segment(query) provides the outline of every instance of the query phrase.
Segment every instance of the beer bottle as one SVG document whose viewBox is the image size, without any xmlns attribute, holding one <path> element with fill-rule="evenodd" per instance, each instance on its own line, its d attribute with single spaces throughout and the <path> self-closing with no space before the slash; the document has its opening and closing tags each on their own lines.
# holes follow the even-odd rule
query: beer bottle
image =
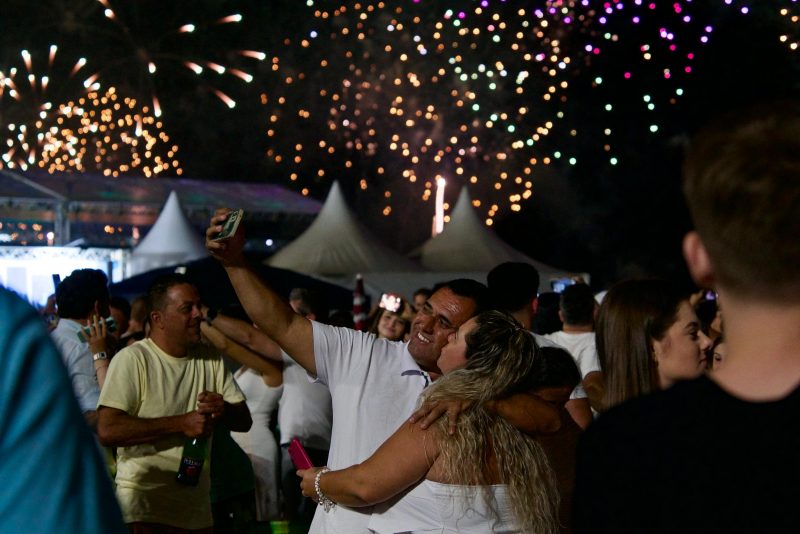
<svg viewBox="0 0 800 534">
<path fill-rule="evenodd" d="M 176 479 L 179 483 L 187 485 L 196 486 L 199 481 L 201 472 L 207 453 L 207 444 L 208 438 L 204 437 L 195 437 L 186 439 L 178 472 L 176 474 Z"/>
</svg>

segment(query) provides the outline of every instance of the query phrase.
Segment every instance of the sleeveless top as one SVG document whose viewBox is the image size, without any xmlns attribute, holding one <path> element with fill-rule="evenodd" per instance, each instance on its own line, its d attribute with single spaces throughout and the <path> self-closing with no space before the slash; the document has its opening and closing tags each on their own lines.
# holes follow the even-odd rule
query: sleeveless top
<svg viewBox="0 0 800 534">
<path fill-rule="evenodd" d="M 378 534 L 417 533 L 444 533 L 480 534 L 495 533 L 508 534 L 521 532 L 513 515 L 508 495 L 508 485 L 472 486 L 445 484 L 428 480 L 424 480 L 406 493 L 402 494 L 382 505 L 377 505 L 369 523 L 369 528 Z M 493 507 L 487 505 L 484 490 L 488 490 Z"/>
</svg>

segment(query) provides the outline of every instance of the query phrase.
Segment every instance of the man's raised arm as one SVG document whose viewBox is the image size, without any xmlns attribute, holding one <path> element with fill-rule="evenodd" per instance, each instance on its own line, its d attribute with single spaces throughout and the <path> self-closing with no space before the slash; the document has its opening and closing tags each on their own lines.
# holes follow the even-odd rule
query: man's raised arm
<svg viewBox="0 0 800 534">
<path fill-rule="evenodd" d="M 314 356 L 312 326 L 309 320 L 297 314 L 270 288 L 264 283 L 252 269 L 242 254 L 244 243 L 244 230 L 241 224 L 234 235 L 224 240 L 214 241 L 214 237 L 222 230 L 222 226 L 230 210 L 223 208 L 217 210 L 206 233 L 206 247 L 210 254 L 221 262 L 226 271 L 238 297 L 248 315 L 255 323 L 265 333 L 312 375 L 316 375 L 316 365 Z"/>
</svg>

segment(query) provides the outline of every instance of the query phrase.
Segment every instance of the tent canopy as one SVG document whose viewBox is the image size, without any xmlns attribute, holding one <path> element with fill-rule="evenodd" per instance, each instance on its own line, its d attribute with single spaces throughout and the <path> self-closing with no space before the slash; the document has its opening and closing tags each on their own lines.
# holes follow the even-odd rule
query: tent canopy
<svg viewBox="0 0 800 534">
<path fill-rule="evenodd" d="M 176 192 L 172 191 L 157 220 L 146 236 L 132 252 L 129 265 L 128 274 L 134 275 L 162 267 L 190 261 L 206 257 L 207 253 L 203 240 L 198 232 L 190 223 L 183 211 Z"/>
<path fill-rule="evenodd" d="M 558 270 L 535 260 L 510 246 L 484 225 L 478 218 L 471 205 L 471 201 L 466 187 L 462 188 L 449 222 L 441 233 L 424 243 L 421 248 L 420 261 L 425 268 L 432 271 L 472 271 L 487 272 L 500 263 L 512 261 L 530 263 L 540 271 L 556 271 Z"/>
<path fill-rule="evenodd" d="M 348 207 L 339 186 L 338 182 L 334 182 L 320 213 L 308 229 L 293 241 L 266 261 L 272 266 L 310 274 L 330 276 L 353 275 L 357 273 L 388 271 L 420 271 L 419 267 L 411 261 L 378 241 L 365 227 L 358 222 Z"/>
<path fill-rule="evenodd" d="M 424 243 L 415 253 L 426 270 L 444 274 L 473 273 L 470 277 L 484 281 L 486 273 L 499 264 L 507 262 L 523 262 L 533 265 L 540 272 L 540 291 L 550 291 L 550 281 L 557 278 L 569 277 L 575 274 L 540 262 L 511 247 L 480 221 L 471 205 L 471 201 L 466 186 L 461 191 L 449 222 L 441 233 Z M 584 272 L 579 274 L 588 281 L 588 275 Z"/>
<path fill-rule="evenodd" d="M 575 274 L 539 262 L 516 250 L 483 225 L 472 208 L 467 190 L 463 187 L 448 224 L 442 233 L 423 244 L 411 258 L 421 260 L 422 268 L 402 268 L 409 260 L 397 261 L 397 254 L 391 251 L 384 252 L 371 263 L 367 260 L 355 261 L 370 237 L 356 221 L 348 209 L 340 192 L 338 184 L 334 185 L 322 210 L 308 231 L 271 258 L 268 264 L 308 273 L 335 284 L 354 287 L 356 273 L 362 273 L 365 291 L 374 302 L 385 292 L 396 292 L 410 298 L 416 289 L 458 278 L 469 278 L 485 283 L 488 272 L 498 264 L 510 261 L 530 263 L 540 272 L 540 292 L 551 291 L 550 282 L 555 279 L 569 277 Z M 377 256 L 378 245 L 368 245 L 368 251 Z M 587 281 L 589 275 L 580 273 Z"/>
</svg>

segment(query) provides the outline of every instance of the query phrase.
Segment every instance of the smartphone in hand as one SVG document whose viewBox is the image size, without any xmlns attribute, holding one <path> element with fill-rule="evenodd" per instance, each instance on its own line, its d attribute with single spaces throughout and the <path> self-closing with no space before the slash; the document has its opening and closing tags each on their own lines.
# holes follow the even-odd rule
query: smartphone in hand
<svg viewBox="0 0 800 534">
<path fill-rule="evenodd" d="M 294 438 L 291 442 L 288 448 L 288 451 L 293 463 L 297 469 L 308 469 L 314 466 L 304 448 L 298 439 Z"/>
<path fill-rule="evenodd" d="M 116 325 L 115 320 L 112 315 L 105 319 L 107 333 L 112 333 L 116 331 Z M 82 327 L 77 333 L 78 339 L 82 342 L 87 342 L 90 331 L 89 327 Z"/>
<path fill-rule="evenodd" d="M 230 212 L 224 223 L 222 230 L 217 236 L 212 239 L 214 241 L 218 241 L 227 239 L 234 235 L 244 215 L 244 210 L 240 208 Z"/>
</svg>

